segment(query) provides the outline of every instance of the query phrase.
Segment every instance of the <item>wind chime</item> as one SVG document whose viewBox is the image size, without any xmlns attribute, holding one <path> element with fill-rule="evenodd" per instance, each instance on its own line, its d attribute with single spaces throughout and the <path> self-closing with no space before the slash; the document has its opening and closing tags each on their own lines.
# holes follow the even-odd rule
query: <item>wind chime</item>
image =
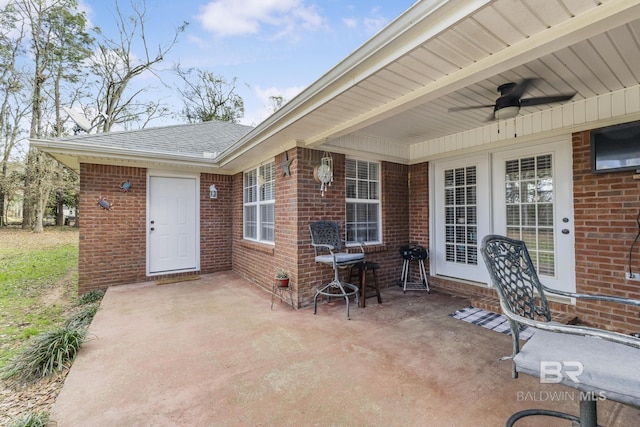
<svg viewBox="0 0 640 427">
<path fill-rule="evenodd" d="M 329 152 L 324 152 L 318 170 L 317 174 L 321 184 L 321 194 L 323 198 L 326 191 L 333 181 L 333 160 Z"/>
</svg>

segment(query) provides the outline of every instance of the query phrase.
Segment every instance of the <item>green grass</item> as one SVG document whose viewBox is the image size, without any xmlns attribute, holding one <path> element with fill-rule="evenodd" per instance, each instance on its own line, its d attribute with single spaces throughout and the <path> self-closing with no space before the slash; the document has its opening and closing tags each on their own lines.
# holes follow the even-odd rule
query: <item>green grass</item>
<svg viewBox="0 0 640 427">
<path fill-rule="evenodd" d="M 0 370 L 4 367 L 20 350 L 27 341 L 42 333 L 59 327 L 64 323 L 67 310 L 76 302 L 77 288 L 77 276 L 78 246 L 77 242 L 55 245 L 39 245 L 38 236 L 25 232 L 24 237 L 19 244 L 0 246 Z M 0 240 L 4 237 L 0 230 Z"/>
<path fill-rule="evenodd" d="M 0 298 L 11 295 L 31 295 L 44 283 L 52 283 L 65 275 L 68 269 L 77 265 L 78 255 L 78 244 L 66 244 L 56 247 L 36 250 L 24 249 L 6 249 L 0 250 L 0 283 L 10 285 L 0 289 Z"/>
<path fill-rule="evenodd" d="M 44 427 L 48 425 L 49 421 L 49 415 L 45 413 L 34 412 L 36 413 L 30 413 L 24 416 L 9 423 L 7 427 Z"/>
</svg>

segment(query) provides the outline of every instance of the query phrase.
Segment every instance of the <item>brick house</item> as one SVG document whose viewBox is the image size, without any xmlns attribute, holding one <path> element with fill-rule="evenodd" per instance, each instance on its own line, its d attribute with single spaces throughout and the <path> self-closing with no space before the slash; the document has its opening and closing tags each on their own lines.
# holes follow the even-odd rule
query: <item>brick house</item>
<svg viewBox="0 0 640 427">
<path fill-rule="evenodd" d="M 635 170 L 593 173 L 591 135 L 593 130 L 640 120 L 640 4 L 616 0 L 601 3 L 557 0 L 538 0 L 536 12 L 513 0 L 482 0 L 470 2 L 419 2 L 254 129 L 227 123 L 208 123 L 31 142 L 81 174 L 79 292 L 108 286 L 176 276 L 232 270 L 270 292 L 276 266 L 291 271 L 295 306 L 309 306 L 316 286 L 332 275 L 325 266 L 314 264 L 307 224 L 320 218 L 338 221 L 347 241 L 365 237 L 368 259 L 381 263 L 379 277 L 384 286 L 394 286 L 401 272 L 400 246 L 412 241 L 430 248 L 429 272 L 432 288 L 478 299 L 494 295 L 477 251 L 480 240 L 489 232 L 524 237 L 534 254 L 542 280 L 551 288 L 640 298 L 640 282 L 626 278 L 631 269 L 640 270 L 640 254 L 634 253 L 640 190 Z M 637 333 L 640 329 L 638 309 L 618 310 L 602 304 L 567 301 L 554 301 L 554 309 L 577 315 L 583 322 L 610 329 Z M 491 120 L 500 84 L 532 79 L 520 102 L 506 109 L 495 107 L 496 116 L 511 110 L 509 117 Z M 314 173 L 323 156 L 333 160 L 333 181 L 323 196 Z M 559 94 L 575 95 L 568 102 L 527 103 L 526 98 L 553 97 Z M 97 206 L 100 197 L 113 204 L 111 211 Z M 161 230 L 169 211 L 170 230 Z M 129 191 L 120 191 L 125 181 L 132 185 Z M 214 184 L 218 198 L 209 197 Z"/>
</svg>

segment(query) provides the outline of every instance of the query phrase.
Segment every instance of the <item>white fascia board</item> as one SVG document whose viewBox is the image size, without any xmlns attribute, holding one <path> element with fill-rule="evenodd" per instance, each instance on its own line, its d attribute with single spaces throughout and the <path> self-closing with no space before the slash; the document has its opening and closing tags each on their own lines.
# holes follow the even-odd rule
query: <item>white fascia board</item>
<svg viewBox="0 0 640 427">
<path fill-rule="evenodd" d="M 218 160 L 222 166 L 276 134 L 301 118 L 307 115 L 345 91 L 359 83 L 405 54 L 422 44 L 425 40 L 435 36 L 487 4 L 492 0 L 473 0 L 463 1 L 431 0 L 417 2 L 390 24 L 366 42 L 359 48 L 256 127 L 237 142 L 220 154 Z"/>
<path fill-rule="evenodd" d="M 174 167 L 178 166 L 208 170 L 219 170 L 219 165 L 210 158 L 191 155 L 183 155 L 172 152 L 146 151 L 123 148 L 105 147 L 103 146 L 98 148 L 94 145 L 83 143 L 76 143 L 69 141 L 58 141 L 35 139 L 30 140 L 30 145 L 47 153 L 78 158 L 108 159 L 118 161 L 135 162 L 143 164 L 163 164 Z"/>
</svg>

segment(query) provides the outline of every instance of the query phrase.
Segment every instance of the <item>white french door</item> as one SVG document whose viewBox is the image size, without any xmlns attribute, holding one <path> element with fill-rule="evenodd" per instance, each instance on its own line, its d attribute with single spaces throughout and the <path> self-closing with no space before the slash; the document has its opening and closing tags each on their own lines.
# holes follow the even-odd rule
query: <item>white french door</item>
<svg viewBox="0 0 640 427">
<path fill-rule="evenodd" d="M 436 163 L 435 170 L 436 198 L 435 203 L 435 244 L 436 250 L 431 252 L 432 266 L 435 262 L 435 273 L 440 275 L 480 282 L 488 282 L 488 274 L 483 264 L 479 251 L 481 238 L 489 232 L 490 219 L 488 154 L 475 157 Z"/>
<path fill-rule="evenodd" d="M 493 233 L 504 235 L 525 241 L 541 280 L 547 287 L 575 292 L 575 266 L 574 243 L 571 139 L 567 136 L 545 143 L 530 145 L 524 148 L 507 149 L 460 159 L 436 162 L 433 169 L 435 188 L 432 235 L 435 249 L 431 255 L 431 267 L 434 274 L 483 283 L 489 283 L 488 275 L 479 252 L 481 240 L 485 235 Z"/>
<path fill-rule="evenodd" d="M 557 141 L 537 146 L 494 153 L 492 162 L 494 195 L 493 200 L 494 207 L 493 228 L 496 232 L 525 242 L 541 281 L 547 287 L 566 291 L 575 292 L 575 251 L 572 179 L 572 157 L 570 136 Z"/>
</svg>

